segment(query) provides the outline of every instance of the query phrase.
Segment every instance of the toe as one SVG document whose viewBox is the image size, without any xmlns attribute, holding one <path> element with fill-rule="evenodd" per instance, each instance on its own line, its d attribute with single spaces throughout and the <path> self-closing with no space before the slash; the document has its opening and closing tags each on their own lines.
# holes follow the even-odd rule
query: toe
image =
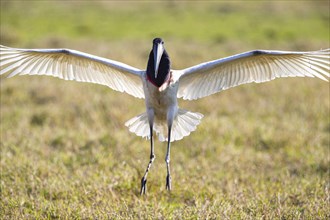
<svg viewBox="0 0 330 220">
<path fill-rule="evenodd" d="M 169 175 L 167 175 L 166 180 L 166 188 L 169 192 L 171 189 L 171 176 Z"/>
<path fill-rule="evenodd" d="M 146 194 L 146 186 L 147 180 L 143 177 L 141 181 L 141 188 L 140 195 Z"/>
</svg>

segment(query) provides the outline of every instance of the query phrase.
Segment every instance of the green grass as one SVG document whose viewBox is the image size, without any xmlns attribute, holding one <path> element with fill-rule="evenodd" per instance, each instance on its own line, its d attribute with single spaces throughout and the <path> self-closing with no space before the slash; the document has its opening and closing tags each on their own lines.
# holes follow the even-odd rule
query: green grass
<svg viewBox="0 0 330 220">
<path fill-rule="evenodd" d="M 34 43 L 47 37 L 51 38 L 63 36 L 74 39 L 81 38 L 104 40 L 132 40 L 150 38 L 159 35 L 168 38 L 214 42 L 240 41 L 255 45 L 266 44 L 268 40 L 272 41 L 271 47 L 275 44 L 286 44 L 290 41 L 301 41 L 312 38 L 315 43 L 328 40 L 328 28 L 329 12 L 326 7 L 330 4 L 326 1 L 306 1 L 302 3 L 290 2 L 281 4 L 273 2 L 235 2 L 209 3 L 197 2 L 193 4 L 187 2 L 177 3 L 128 2 L 124 3 L 114 2 L 101 2 L 97 4 L 86 1 L 64 3 L 56 1 L 2 1 L 1 26 L 2 37 L 6 40 L 28 43 Z"/>
<path fill-rule="evenodd" d="M 199 128 L 184 140 L 173 143 L 171 161 L 173 191 L 169 194 L 165 189 L 166 166 L 164 160 L 166 148 L 164 143 L 156 142 L 156 158 L 148 178 L 148 195 L 139 197 L 140 181 L 149 159 L 149 142 L 130 133 L 124 125 L 125 121 L 144 111 L 144 102 L 101 86 L 64 81 L 47 77 L 18 77 L 10 79 L 1 79 L 0 121 L 1 125 L 1 196 L 0 219 L 9 219 L 214 219 L 328 219 L 330 211 L 329 170 L 330 119 L 329 84 L 317 79 L 280 79 L 269 83 L 244 85 L 194 102 L 180 101 L 180 107 L 205 114 Z M 243 2 L 173 3 L 130 2 L 125 4 L 104 1 L 93 3 L 79 2 L 1 1 L 1 33 L 0 43 L 7 46 L 26 47 L 68 47 L 115 59 L 141 68 L 145 67 L 151 41 L 154 36 L 162 36 L 175 68 L 181 68 L 201 62 L 252 49 L 313 50 L 329 47 L 329 1 L 299 2 Z"/>
</svg>

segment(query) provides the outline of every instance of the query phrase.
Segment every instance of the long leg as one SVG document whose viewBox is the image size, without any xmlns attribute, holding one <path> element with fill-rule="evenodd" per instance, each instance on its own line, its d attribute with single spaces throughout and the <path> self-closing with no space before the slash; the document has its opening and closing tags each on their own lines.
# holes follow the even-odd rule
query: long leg
<svg viewBox="0 0 330 220">
<path fill-rule="evenodd" d="M 149 115 L 150 132 L 150 141 L 151 147 L 150 156 L 150 160 L 147 167 L 144 175 L 141 180 L 141 187 L 140 194 L 146 194 L 146 190 L 147 176 L 153 162 L 155 158 L 154 150 L 153 135 L 153 114 L 149 114 L 148 117 Z"/>
<path fill-rule="evenodd" d="M 167 171 L 166 184 L 166 188 L 169 192 L 171 189 L 171 183 L 170 166 L 170 150 L 171 134 L 171 125 L 169 125 L 168 128 L 168 136 L 167 151 L 166 155 L 165 160 L 167 167 Z"/>
</svg>

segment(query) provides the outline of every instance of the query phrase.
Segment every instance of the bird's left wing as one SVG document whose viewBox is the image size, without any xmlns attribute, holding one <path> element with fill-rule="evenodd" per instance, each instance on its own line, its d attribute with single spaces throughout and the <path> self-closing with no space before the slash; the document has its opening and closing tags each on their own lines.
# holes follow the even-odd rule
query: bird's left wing
<svg viewBox="0 0 330 220">
<path fill-rule="evenodd" d="M 105 85 L 117 91 L 124 92 L 138 98 L 144 98 L 143 86 L 141 78 L 145 71 L 143 71 L 120 62 L 115 61 L 92 55 L 78 51 L 66 49 L 21 49 L 11 48 L 0 45 L 0 75 L 4 75 L 10 77 L 17 75 L 48 75 L 60 78 L 66 80 L 73 80 L 81 82 L 87 82 Z"/>
<path fill-rule="evenodd" d="M 182 70 L 178 71 L 179 75 L 179 79 L 178 98 L 192 100 L 204 97 L 229 88 L 243 84 L 254 82 L 258 83 L 272 80 L 281 77 L 317 77 L 327 81 L 326 77 L 329 77 L 330 67 L 330 49 L 311 52 L 266 51 L 268 50 L 260 50 L 252 51 L 204 63 Z"/>
</svg>

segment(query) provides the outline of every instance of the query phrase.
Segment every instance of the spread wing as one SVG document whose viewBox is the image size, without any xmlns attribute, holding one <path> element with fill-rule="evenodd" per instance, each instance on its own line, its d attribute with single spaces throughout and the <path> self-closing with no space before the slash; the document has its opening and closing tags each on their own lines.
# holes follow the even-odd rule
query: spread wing
<svg viewBox="0 0 330 220">
<path fill-rule="evenodd" d="M 252 51 L 200 64 L 180 71 L 179 81 L 178 98 L 192 100 L 204 97 L 229 88 L 248 83 L 255 82 L 257 83 L 269 81 L 281 77 L 317 77 L 323 80 L 327 81 L 326 77 L 329 77 L 330 67 L 330 49 L 320 51 L 308 52 L 269 51 L 265 50 L 260 50 Z"/>
<path fill-rule="evenodd" d="M 10 77 L 17 75 L 47 75 L 57 77 L 66 80 L 73 80 L 81 82 L 87 82 L 105 85 L 117 91 L 124 92 L 138 98 L 144 98 L 143 86 L 141 76 L 145 73 L 143 71 L 122 63 L 108 59 L 73 50 L 65 49 L 19 49 L 11 48 L 0 45 L 0 75 L 4 75 Z"/>
</svg>

